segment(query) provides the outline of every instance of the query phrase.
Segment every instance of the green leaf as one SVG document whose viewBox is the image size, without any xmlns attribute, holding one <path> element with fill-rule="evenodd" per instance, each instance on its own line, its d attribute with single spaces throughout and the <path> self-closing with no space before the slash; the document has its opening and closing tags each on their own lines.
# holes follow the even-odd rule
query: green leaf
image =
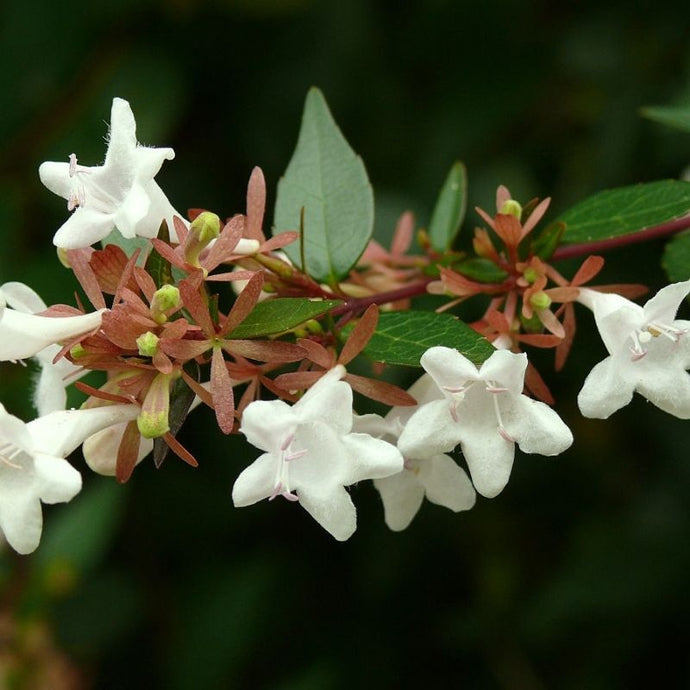
<svg viewBox="0 0 690 690">
<path fill-rule="evenodd" d="M 457 272 L 475 281 L 486 283 L 501 283 L 509 274 L 501 269 L 489 259 L 479 258 L 470 258 L 453 267 Z"/>
<path fill-rule="evenodd" d="M 172 267 L 168 260 L 163 257 L 156 251 L 152 251 L 146 261 L 146 270 L 153 279 L 157 289 L 168 284 L 174 284 L 172 272 Z M 163 223 L 159 236 L 161 240 L 169 243 L 170 239 L 166 223 Z"/>
<path fill-rule="evenodd" d="M 143 265 L 152 245 L 148 239 L 139 237 L 131 238 L 124 238 L 116 228 L 108 236 L 101 241 L 102 247 L 112 244 L 120 247 L 129 258 L 138 249 L 142 251 L 137 262 L 139 265 Z"/>
<path fill-rule="evenodd" d="M 433 211 L 429 227 L 429 236 L 433 247 L 437 250 L 442 252 L 449 249 L 459 230 L 465 216 L 467 199 L 467 179 L 466 168 L 462 162 L 456 162 L 451 169 L 442 188 Z"/>
<path fill-rule="evenodd" d="M 642 116 L 654 121 L 686 132 L 690 132 L 690 104 L 682 106 L 650 106 L 642 108 L 639 112 Z"/>
<path fill-rule="evenodd" d="M 560 242 L 566 228 L 564 223 L 557 221 L 549 225 L 543 229 L 532 243 L 531 248 L 531 253 L 544 260 L 548 260 L 552 255 Z"/>
<path fill-rule="evenodd" d="M 245 339 L 277 334 L 295 327 L 310 319 L 320 316 L 339 304 L 339 300 L 312 300 L 305 298 L 275 298 L 257 304 L 253 310 L 241 324 L 228 336 L 237 339 Z"/>
<path fill-rule="evenodd" d="M 401 312 L 384 313 L 380 315 L 376 331 L 364 351 L 367 356 L 375 360 L 391 364 L 418 366 L 421 357 L 428 348 L 440 345 L 455 348 L 476 364 L 480 364 L 490 356 L 495 350 L 489 342 L 466 324 L 451 315 L 423 311 L 405 311 Z"/>
<path fill-rule="evenodd" d="M 666 245 L 662 259 L 662 264 L 669 278 L 673 282 L 678 282 L 690 279 L 690 231 L 686 231 L 673 237 Z"/>
<path fill-rule="evenodd" d="M 601 192 L 578 204 L 561 215 L 558 221 L 565 223 L 567 228 L 563 236 L 563 243 L 581 243 L 608 239 L 633 233 L 674 219 L 690 211 L 690 182 L 666 180 L 614 189 Z"/>
<path fill-rule="evenodd" d="M 318 281 L 333 284 L 346 275 L 364 251 L 372 235 L 374 214 L 373 192 L 363 163 L 350 147 L 333 119 L 322 93 L 313 87 L 307 95 L 300 133 L 295 151 L 284 175 L 278 183 L 274 234 L 300 229 L 300 216 L 304 207 L 304 222 L 302 239 L 305 264 L 300 267 Z M 284 248 L 293 263 L 300 264 L 300 243 L 295 243 Z"/>
</svg>

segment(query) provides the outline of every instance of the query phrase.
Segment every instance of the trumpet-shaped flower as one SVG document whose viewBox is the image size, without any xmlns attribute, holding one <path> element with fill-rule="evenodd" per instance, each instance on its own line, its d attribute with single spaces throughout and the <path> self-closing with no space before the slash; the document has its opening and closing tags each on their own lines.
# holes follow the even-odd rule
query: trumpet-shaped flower
<svg viewBox="0 0 690 690">
<path fill-rule="evenodd" d="M 177 213 L 153 178 L 161 168 L 163 161 L 175 158 L 172 148 L 149 148 L 137 144 L 135 120 L 128 101 L 115 97 L 112 105 L 108 148 L 103 166 L 86 167 L 78 164 L 76 156 L 71 153 L 68 163 L 44 162 L 39 169 L 40 180 L 48 189 L 66 199 L 68 210 L 74 212 L 54 235 L 54 244 L 65 249 L 73 249 L 87 247 L 104 238 L 116 227 L 123 236 L 129 238 L 137 236 L 149 238 L 157 236 L 162 221 L 166 219 L 172 239 L 175 234 L 172 219 Z"/>
<path fill-rule="evenodd" d="M 61 341 L 69 340 L 97 329 L 101 325 L 102 311 L 65 317 L 42 316 L 31 313 L 46 308 L 41 299 L 29 288 L 19 283 L 7 283 L 0 287 L 0 301 L 6 304 L 0 319 L 0 361 L 18 360 L 41 354 L 39 358 L 42 362 L 53 358 L 58 351 L 45 350 Z"/>
<path fill-rule="evenodd" d="M 449 456 L 441 453 L 423 458 L 405 457 L 403 470 L 388 477 L 374 479 L 374 484 L 383 499 L 385 522 L 391 530 L 400 531 L 408 526 L 420 508 L 425 497 L 431 502 L 457 512 L 472 509 L 476 500 L 476 493 L 465 471 Z M 443 397 L 432 378 L 425 374 L 408 391 L 418 402 L 418 406 L 394 407 L 384 418 L 372 414 L 355 417 L 354 429 L 396 443 L 406 423 L 421 404 Z"/>
<path fill-rule="evenodd" d="M 33 397 L 35 407 L 40 417 L 56 410 L 64 410 L 66 405 L 66 385 L 77 378 L 83 370 L 65 358 L 52 362 L 61 349 L 58 345 L 49 345 L 34 355 L 41 367 Z M 48 308 L 38 294 L 26 285 L 16 282 L 11 282 L 0 286 L 0 297 L 14 309 L 20 312 L 32 314 L 44 311 Z"/>
<path fill-rule="evenodd" d="M 512 468 L 516 442 L 524 452 L 553 456 L 562 452 L 571 445 L 573 438 L 569 429 L 551 408 L 522 394 L 527 357 L 504 350 L 497 351 L 479 368 L 456 350 L 444 347 L 432 347 L 421 357 L 421 364 L 431 376 L 443 397 L 422 405 L 410 418 L 400 436 L 398 446 L 405 457 L 426 458 L 449 451 L 460 444 L 477 492 L 486 497 L 495 497 L 506 486 Z"/>
<path fill-rule="evenodd" d="M 282 401 L 256 401 L 249 404 L 243 413 L 241 430 L 251 443 L 265 452 L 238 476 L 232 491 L 233 503 L 238 507 L 250 505 L 266 498 L 272 499 L 281 495 L 290 501 L 298 501 L 316 521 L 338 540 L 347 540 L 356 529 L 356 510 L 345 487 L 363 479 L 384 477 L 399 472 L 403 466 L 403 458 L 395 446 L 362 433 L 353 433 L 352 390 L 348 384 L 340 380 L 345 373 L 345 368 L 339 364 L 313 385 L 298 402 L 291 406 Z"/>
<path fill-rule="evenodd" d="M 690 321 L 675 320 L 676 313 L 683 300 L 690 292 L 690 280 L 666 286 L 642 307 L 618 295 L 601 293 L 587 289 L 580 289 L 578 300 L 593 311 L 596 323 L 609 356 L 597 364 L 587 377 L 578 397 L 578 403 L 583 416 L 604 419 L 630 402 L 635 391 L 664 411 L 682 419 L 690 419 L 690 375 L 686 372 L 690 366 Z"/>
<path fill-rule="evenodd" d="M 81 475 L 64 459 L 88 436 L 115 423 L 136 417 L 139 408 L 134 405 L 116 405 L 85 410 L 57 411 L 27 423 L 8 413 L 0 404 L 0 527 L 10 545 L 20 553 L 25 554 L 35 550 L 40 540 L 42 525 L 41 502 L 51 504 L 71 500 L 81 489 Z"/>
</svg>

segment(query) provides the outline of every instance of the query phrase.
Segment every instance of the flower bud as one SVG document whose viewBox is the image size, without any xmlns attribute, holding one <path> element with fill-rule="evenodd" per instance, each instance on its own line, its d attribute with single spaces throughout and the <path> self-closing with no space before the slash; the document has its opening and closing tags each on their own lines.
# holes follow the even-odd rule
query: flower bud
<svg viewBox="0 0 690 690">
<path fill-rule="evenodd" d="M 221 230 L 221 224 L 220 219 L 216 214 L 206 211 L 198 215 L 191 224 L 185 245 L 184 252 L 185 260 L 190 264 L 199 268 L 199 257 L 202 251 L 208 246 L 210 242 L 218 238 Z"/>
<path fill-rule="evenodd" d="M 512 199 L 508 199 L 501 208 L 499 212 L 504 215 L 511 215 L 520 220 L 522 213 L 522 208 L 520 204 L 516 200 Z"/>
<path fill-rule="evenodd" d="M 173 285 L 164 285 L 154 293 L 150 309 L 151 316 L 156 323 L 163 324 L 168 320 L 165 312 L 178 308 L 181 302 L 179 289 Z"/>
<path fill-rule="evenodd" d="M 146 394 L 142 408 L 137 420 L 137 426 L 142 437 L 151 439 L 165 435 L 169 430 L 170 389 L 171 381 L 180 374 L 174 372 L 170 374 L 159 373 L 153 380 Z"/>
<path fill-rule="evenodd" d="M 534 309 L 538 311 L 544 309 L 548 309 L 552 302 L 551 298 L 544 292 L 540 291 L 531 296 L 530 300 L 530 304 Z"/>
<path fill-rule="evenodd" d="M 144 357 L 152 357 L 157 353 L 158 349 L 159 337 L 150 331 L 147 331 L 136 339 L 136 343 L 138 348 L 139 354 Z"/>
<path fill-rule="evenodd" d="M 530 267 L 524 271 L 523 276 L 526 281 L 530 285 L 536 282 L 539 277 L 539 274 L 534 268 Z"/>
</svg>

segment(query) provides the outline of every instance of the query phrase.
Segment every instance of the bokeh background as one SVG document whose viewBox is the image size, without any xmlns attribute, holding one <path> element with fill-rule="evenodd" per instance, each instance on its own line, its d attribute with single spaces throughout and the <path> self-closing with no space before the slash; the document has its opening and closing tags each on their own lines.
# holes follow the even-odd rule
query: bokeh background
<svg viewBox="0 0 690 690">
<path fill-rule="evenodd" d="M 388 532 L 377 493 L 366 483 L 353 489 L 361 526 L 349 543 L 337 544 L 297 506 L 278 501 L 236 511 L 229 500 L 232 482 L 257 453 L 240 439 L 223 439 L 202 412 L 190 419 L 181 437 L 202 462 L 197 471 L 171 459 L 158 471 L 145 463 L 126 487 L 84 471 L 85 489 L 70 505 L 49 507 L 42 545 L 34 555 L 20 558 L 6 549 L 0 556 L 0 687 L 12 689 L 249 688 L 324 690 L 347 688 L 497 688 L 512 690 L 684 687 L 690 678 L 687 578 L 690 571 L 690 426 L 638 399 L 607 422 L 582 419 L 574 402 L 580 384 L 604 351 L 584 310 L 573 354 L 564 372 L 554 375 L 550 356 L 537 358 L 577 441 L 559 458 L 517 455 L 511 482 L 502 495 L 458 516 L 427 503 L 406 533 Z M 603 188 L 678 176 L 690 160 L 690 136 L 644 120 L 637 111 L 646 104 L 687 102 L 690 97 L 690 19 L 686 0 L 565 0 L 410 1 L 204 0 L 4 0 L 0 9 L 0 281 L 25 280 L 50 302 L 71 301 L 75 283 L 56 261 L 50 238 L 65 217 L 64 202 L 40 187 L 36 170 L 42 160 L 65 160 L 73 150 L 86 165 L 101 162 L 112 96 L 131 101 L 142 143 L 173 146 L 177 155 L 156 178 L 177 208 L 206 207 L 226 216 L 243 210 L 246 180 L 257 163 L 265 170 L 272 209 L 275 186 L 293 151 L 307 88 L 318 84 L 351 145 L 363 156 L 376 193 L 378 237 L 389 237 L 396 215 L 410 207 L 424 226 L 446 172 L 456 158 L 468 165 L 471 203 L 490 208 L 496 184 L 506 183 L 518 199 L 552 196 L 554 213 Z M 609 259 L 602 282 L 647 282 L 654 291 L 665 282 L 659 263 L 663 242 L 628 249 Z M 0 401 L 28 421 L 32 367 L 0 367 Z M 465 233 L 479 218 L 470 212 Z"/>
</svg>

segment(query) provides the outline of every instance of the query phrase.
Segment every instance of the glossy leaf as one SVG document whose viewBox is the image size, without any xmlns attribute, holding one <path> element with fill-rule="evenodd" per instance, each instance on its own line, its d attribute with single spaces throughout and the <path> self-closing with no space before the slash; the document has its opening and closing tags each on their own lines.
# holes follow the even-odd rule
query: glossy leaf
<svg viewBox="0 0 690 690">
<path fill-rule="evenodd" d="M 673 282 L 678 282 L 690 279 L 690 232 L 684 232 L 673 237 L 666 245 L 662 259 L 662 264 L 669 278 Z"/>
<path fill-rule="evenodd" d="M 340 303 L 336 300 L 312 300 L 305 298 L 276 298 L 262 302 L 259 302 L 241 324 L 230 333 L 229 337 L 239 339 L 253 338 L 280 333 L 295 327 L 308 320 L 323 314 Z"/>
<path fill-rule="evenodd" d="M 466 168 L 462 162 L 456 162 L 451 169 L 443 185 L 432 214 L 428 232 L 433 247 L 437 250 L 442 252 L 448 250 L 459 231 L 465 215 L 467 199 L 467 179 Z"/>
<path fill-rule="evenodd" d="M 301 265 L 301 244 L 305 265 L 301 267 L 316 280 L 331 284 L 346 276 L 366 247 L 372 234 L 374 214 L 373 192 L 362 160 L 350 147 L 333 119 L 322 93 L 313 87 L 307 96 L 298 143 L 285 173 L 278 184 L 275 214 L 275 233 L 298 230 L 301 226 L 301 213 L 304 208 L 303 234 L 300 241 L 284 248 L 293 263 Z"/>
<path fill-rule="evenodd" d="M 432 312 L 404 311 L 404 312 L 381 313 L 376 331 L 364 350 L 364 354 L 375 360 L 391 364 L 418 366 L 420 358 L 428 348 L 441 345 L 457 349 L 472 361 L 479 364 L 489 357 L 494 351 L 493 345 L 466 324 L 451 315 Z"/>
<path fill-rule="evenodd" d="M 574 206 L 559 217 L 558 221 L 563 222 L 567 226 L 562 239 L 562 243 L 581 243 L 608 239 L 633 233 L 674 219 L 690 212 L 690 182 L 666 180 L 603 191 Z"/>
<path fill-rule="evenodd" d="M 481 283 L 500 283 L 508 276 L 507 272 L 501 269 L 494 263 L 488 259 L 480 258 L 471 258 L 461 262 L 461 263 L 453 266 L 454 270 L 466 277 Z"/>
</svg>

